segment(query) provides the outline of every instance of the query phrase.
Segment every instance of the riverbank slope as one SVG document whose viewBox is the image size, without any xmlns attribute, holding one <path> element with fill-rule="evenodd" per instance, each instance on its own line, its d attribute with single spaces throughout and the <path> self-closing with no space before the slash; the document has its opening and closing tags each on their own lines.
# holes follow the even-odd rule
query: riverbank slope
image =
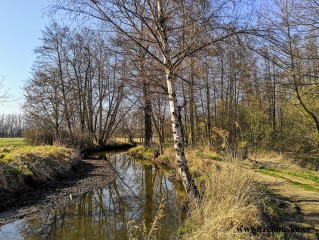
<svg viewBox="0 0 319 240">
<path fill-rule="evenodd" d="M 187 219 L 185 223 L 180 229 L 181 238 L 190 239 L 259 239 L 315 239 L 319 238 L 318 227 L 318 182 L 319 176 L 317 172 L 297 166 L 293 161 L 274 153 L 266 156 L 257 155 L 257 160 L 244 160 L 235 159 L 222 153 L 217 153 L 206 147 L 186 149 L 186 155 L 191 173 L 203 196 L 201 204 L 191 201 Z M 162 155 L 158 156 L 153 155 L 156 150 L 150 148 L 146 149 L 139 146 L 130 150 L 131 154 L 140 158 L 150 159 L 156 164 L 163 164 L 174 169 L 175 163 L 174 149 L 168 146 L 164 150 Z M 279 228 L 297 230 L 294 232 L 274 231 Z M 257 231 L 256 229 L 263 229 L 262 233 Z M 171 177 L 175 177 L 174 170 Z M 243 231 L 244 227 L 249 231 Z"/>
</svg>

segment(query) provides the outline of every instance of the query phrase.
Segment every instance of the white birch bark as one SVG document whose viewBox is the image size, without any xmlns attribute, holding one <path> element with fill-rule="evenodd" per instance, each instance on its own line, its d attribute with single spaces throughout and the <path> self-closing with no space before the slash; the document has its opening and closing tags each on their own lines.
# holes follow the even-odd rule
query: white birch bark
<svg viewBox="0 0 319 240">
<path fill-rule="evenodd" d="M 168 94 L 173 135 L 174 143 L 174 148 L 176 153 L 177 167 L 177 171 L 180 177 L 184 187 L 189 196 L 197 198 L 200 197 L 199 191 L 198 190 L 190 173 L 185 155 L 184 148 L 184 141 L 182 133 L 181 124 L 179 120 L 179 115 L 177 98 L 175 90 L 173 68 L 170 56 L 171 56 L 168 40 L 162 5 L 162 0 L 157 0 L 157 14 L 158 30 L 160 37 L 161 44 L 163 48 L 163 60 L 165 71 L 165 75 L 167 83 Z"/>
<path fill-rule="evenodd" d="M 165 73 L 166 75 L 167 84 L 169 101 L 171 117 L 173 135 L 174 143 L 174 148 L 176 152 L 177 166 L 177 171 L 180 177 L 186 192 L 192 197 L 198 198 L 200 195 L 192 177 L 190 173 L 185 155 L 184 148 L 184 140 L 182 134 L 181 128 L 181 124 L 178 119 L 179 119 L 179 115 L 177 99 L 175 90 L 174 85 L 174 79 L 169 69 L 166 69 Z"/>
</svg>

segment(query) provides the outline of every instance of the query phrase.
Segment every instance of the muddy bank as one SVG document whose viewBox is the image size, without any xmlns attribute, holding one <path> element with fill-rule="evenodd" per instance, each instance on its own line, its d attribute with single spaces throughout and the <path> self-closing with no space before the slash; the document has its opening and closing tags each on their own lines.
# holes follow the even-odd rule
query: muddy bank
<svg viewBox="0 0 319 240">
<path fill-rule="evenodd" d="M 89 156 L 93 153 L 99 152 L 114 151 L 125 151 L 130 149 L 131 148 L 136 146 L 137 145 L 126 143 L 112 142 L 105 145 L 99 146 L 96 146 L 98 145 L 88 147 L 81 150 L 81 153 L 85 158 Z"/>
<path fill-rule="evenodd" d="M 19 219 L 26 217 L 31 217 L 35 215 L 45 215 L 53 209 L 58 209 L 72 202 L 77 201 L 78 197 L 87 192 L 95 189 L 102 188 L 114 180 L 115 174 L 107 161 L 103 160 L 87 159 L 79 162 L 69 173 L 68 177 L 59 181 L 49 181 L 44 183 L 40 183 L 33 187 L 28 187 L 18 192 L 8 193 L 10 192 L 3 193 L 5 192 L 0 193 L 0 225 Z"/>
</svg>

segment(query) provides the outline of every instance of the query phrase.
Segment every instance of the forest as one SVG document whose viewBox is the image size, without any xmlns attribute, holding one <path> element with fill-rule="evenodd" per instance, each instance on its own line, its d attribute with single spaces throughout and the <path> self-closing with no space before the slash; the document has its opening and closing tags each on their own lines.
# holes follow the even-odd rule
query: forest
<svg viewBox="0 0 319 240">
<path fill-rule="evenodd" d="M 233 0 L 68 0 L 51 0 L 46 12 L 53 20 L 42 32 L 41 45 L 35 49 L 36 60 L 33 64 L 32 76 L 24 86 L 23 116 L 0 115 L 0 137 L 24 136 L 29 143 L 37 145 L 61 145 L 80 150 L 102 148 L 114 142 L 125 141 L 132 145 L 143 144 L 144 153 L 139 154 L 165 158 L 167 154 L 185 191 L 197 207 L 203 201 L 205 206 L 210 205 L 204 190 L 215 184 L 207 180 L 202 181 L 205 174 L 199 173 L 204 166 L 194 164 L 198 157 L 216 159 L 229 158 L 259 166 L 259 172 L 283 179 L 285 174 L 306 178 L 318 184 L 318 172 L 319 117 L 319 0 L 275 0 L 267 1 Z M 311 177 L 301 170 L 293 174 L 288 166 L 274 170 L 274 166 L 258 162 L 258 156 L 265 153 L 282 154 L 295 160 L 302 156 L 311 159 L 301 164 L 313 170 Z M 195 206 L 194 215 L 193 223 L 200 219 Z M 188 239 L 195 239 L 202 234 L 192 229 L 196 234 Z M 308 182 L 302 182 L 302 187 L 310 189 Z M 219 238 L 217 233 L 213 239 L 231 239 L 226 236 Z M 220 185 L 214 194 L 221 194 L 222 189 Z M 313 191 L 318 193 L 319 187 L 311 185 Z M 242 186 L 252 186 L 245 179 Z M 240 188 L 240 195 L 247 191 Z M 152 239 L 150 231 L 147 239 Z M 224 177 L 225 184 L 229 181 Z M 229 174 L 236 174 L 230 170 Z"/>
<path fill-rule="evenodd" d="M 260 148 L 279 151 L 308 152 L 317 148 L 319 129 L 317 100 L 318 58 L 316 13 L 319 9 L 315 1 L 287 1 L 273 1 L 257 9 L 257 3 L 240 1 L 215 1 L 165 2 L 115 1 L 105 4 L 93 1 L 76 1 L 68 6 L 68 1 L 57 1 L 50 11 L 76 12 L 86 24 L 69 27 L 55 21 L 42 32 L 42 45 L 35 50 L 37 58 L 33 68 L 33 76 L 25 86 L 25 113 L 30 124 L 51 136 L 52 141 L 62 142 L 82 138 L 98 144 L 104 144 L 115 135 L 132 139 L 136 137 L 143 138 L 147 147 L 153 139 L 161 144 L 172 138 L 171 123 L 171 113 L 175 111 L 176 121 L 180 121 L 185 145 L 217 145 L 220 137 L 227 141 L 227 148 L 234 149 L 243 144 L 253 149 Z M 174 108 L 170 110 L 171 87 L 167 82 L 168 76 L 174 90 Z"/>
</svg>

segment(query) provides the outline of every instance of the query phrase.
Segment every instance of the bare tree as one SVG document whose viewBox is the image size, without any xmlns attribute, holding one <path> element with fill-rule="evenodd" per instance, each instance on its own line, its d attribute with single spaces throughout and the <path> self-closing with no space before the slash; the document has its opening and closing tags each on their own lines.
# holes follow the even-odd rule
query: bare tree
<svg viewBox="0 0 319 240">
<path fill-rule="evenodd" d="M 264 23 L 267 24 L 270 31 L 268 38 L 269 44 L 269 48 L 272 49 L 275 60 L 271 59 L 267 54 L 263 54 L 264 57 L 280 66 L 286 79 L 285 85 L 294 92 L 303 112 L 304 112 L 313 123 L 319 137 L 319 116 L 310 104 L 308 103 L 305 91 L 313 92 L 305 89 L 317 84 L 314 82 L 310 82 L 306 83 L 306 75 L 303 68 L 303 62 L 310 57 L 304 56 L 303 51 L 305 47 L 305 43 L 301 34 L 304 32 L 309 31 L 304 25 L 311 26 L 312 30 L 316 24 L 312 19 L 315 9 L 311 10 L 306 22 L 304 13 L 310 11 L 309 6 L 312 6 L 317 1 L 310 1 L 310 5 L 306 5 L 305 10 L 300 12 L 301 7 L 295 1 L 289 0 L 277 0 L 273 2 L 274 6 L 264 15 Z"/>
<path fill-rule="evenodd" d="M 166 82 L 171 118 L 178 169 L 177 169 L 187 193 L 198 198 L 199 193 L 190 174 L 184 152 L 184 142 L 182 134 L 178 105 L 178 98 L 176 88 L 176 74 L 180 66 L 184 61 L 187 58 L 211 45 L 215 44 L 237 34 L 246 32 L 246 29 L 238 29 L 233 25 L 237 23 L 236 12 L 232 11 L 232 2 L 226 1 L 214 1 L 214 4 L 208 1 L 192 1 L 188 2 L 184 1 L 150 0 L 144 1 L 136 0 L 128 1 L 116 0 L 103 2 L 90 0 L 84 1 L 56 1 L 55 9 L 64 10 L 79 13 L 83 16 L 99 20 L 109 25 L 117 32 L 128 38 L 138 46 L 150 57 L 161 65 L 165 73 L 164 81 Z M 140 28 L 141 22 L 145 28 Z"/>
<path fill-rule="evenodd" d="M 84 140 L 104 146 L 110 138 L 120 121 L 136 102 L 125 94 L 128 89 L 125 85 L 126 77 L 125 62 L 121 55 L 106 45 L 103 34 L 95 34 L 86 27 L 74 32 L 55 23 L 43 31 L 43 45 L 37 48 L 37 60 L 34 65 L 34 74 L 25 87 L 25 100 L 24 108 L 30 120 L 36 122 L 41 126 L 54 132 L 55 141 L 63 141 L 69 145 Z"/>
<path fill-rule="evenodd" d="M 0 103 L 1 103 L 5 102 L 8 98 L 8 90 L 6 90 L 3 83 L 5 78 L 6 77 L 2 77 L 0 80 Z"/>
</svg>

